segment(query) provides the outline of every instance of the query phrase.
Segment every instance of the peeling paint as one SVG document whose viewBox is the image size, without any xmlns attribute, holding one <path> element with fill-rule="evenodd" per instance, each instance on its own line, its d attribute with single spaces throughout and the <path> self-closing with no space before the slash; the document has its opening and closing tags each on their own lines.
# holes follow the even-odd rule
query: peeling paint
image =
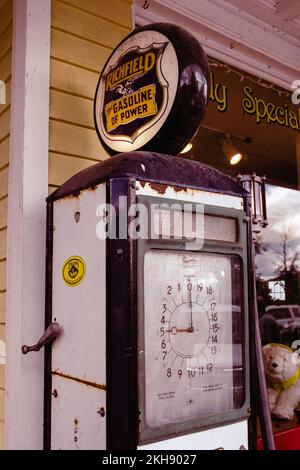
<svg viewBox="0 0 300 470">
<path fill-rule="evenodd" d="M 193 195 L 195 192 L 195 190 L 191 188 L 178 186 L 171 185 L 167 185 L 163 184 L 150 182 L 140 181 L 140 184 L 144 189 L 145 185 L 149 187 L 159 195 L 162 195 L 166 193 L 169 187 L 172 191 L 173 191 L 177 193 L 181 192 L 187 194 Z"/>
<path fill-rule="evenodd" d="M 167 189 L 167 185 L 162 184 L 158 183 L 150 183 L 149 181 L 149 186 L 155 191 L 159 194 L 163 194 L 165 193 Z"/>
<path fill-rule="evenodd" d="M 87 192 L 94 192 L 97 190 L 98 184 L 97 184 L 89 187 L 90 188 L 79 189 L 63 197 L 56 200 L 56 204 L 57 203 L 67 200 L 70 200 L 79 199 L 82 193 Z"/>
</svg>

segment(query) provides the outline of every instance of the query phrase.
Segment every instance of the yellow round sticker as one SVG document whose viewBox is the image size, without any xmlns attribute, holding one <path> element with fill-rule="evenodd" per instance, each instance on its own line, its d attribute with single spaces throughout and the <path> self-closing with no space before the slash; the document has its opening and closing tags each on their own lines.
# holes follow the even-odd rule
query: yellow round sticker
<svg viewBox="0 0 300 470">
<path fill-rule="evenodd" d="M 86 269 L 85 263 L 81 257 L 77 256 L 72 256 L 66 260 L 63 266 L 62 272 L 62 276 L 65 283 L 69 286 L 77 286 L 83 279 L 85 275 Z"/>
</svg>

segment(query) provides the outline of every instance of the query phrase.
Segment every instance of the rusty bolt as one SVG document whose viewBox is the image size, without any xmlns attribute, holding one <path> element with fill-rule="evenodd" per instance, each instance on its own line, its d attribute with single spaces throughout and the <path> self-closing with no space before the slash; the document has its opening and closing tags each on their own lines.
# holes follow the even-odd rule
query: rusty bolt
<svg viewBox="0 0 300 470">
<path fill-rule="evenodd" d="M 104 407 L 101 407 L 99 411 L 97 413 L 102 417 L 106 416 L 105 415 L 105 412 Z"/>
<path fill-rule="evenodd" d="M 56 389 L 54 389 L 52 395 L 55 397 L 53 398 L 57 398 L 58 397 L 58 393 Z"/>
</svg>

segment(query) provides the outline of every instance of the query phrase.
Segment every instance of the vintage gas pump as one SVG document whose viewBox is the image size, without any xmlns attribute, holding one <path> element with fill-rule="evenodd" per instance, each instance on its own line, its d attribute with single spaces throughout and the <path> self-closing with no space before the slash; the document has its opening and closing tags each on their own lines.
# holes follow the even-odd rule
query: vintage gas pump
<svg viewBox="0 0 300 470">
<path fill-rule="evenodd" d="M 250 411 L 250 335 L 252 269 L 251 258 L 250 195 L 229 177 L 201 163 L 176 157 L 196 132 L 206 106 L 209 77 L 207 62 L 201 46 L 189 33 L 173 25 L 155 24 L 136 30 L 120 44 L 109 59 L 100 77 L 95 100 L 95 119 L 99 136 L 106 149 L 114 156 L 75 175 L 48 198 L 46 336 L 38 347 L 57 336 L 52 345 L 46 345 L 45 395 L 45 449 L 248 449 L 249 443 L 248 431 Z"/>
</svg>

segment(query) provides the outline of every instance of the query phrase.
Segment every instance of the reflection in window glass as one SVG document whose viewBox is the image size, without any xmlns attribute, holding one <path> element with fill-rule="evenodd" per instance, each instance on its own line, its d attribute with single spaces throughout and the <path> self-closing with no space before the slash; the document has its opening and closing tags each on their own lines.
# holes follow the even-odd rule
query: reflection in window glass
<svg viewBox="0 0 300 470">
<path fill-rule="evenodd" d="M 300 191 L 268 185 L 266 189 L 268 218 L 269 226 L 261 231 L 255 247 L 256 253 L 256 264 L 258 303 L 260 318 L 260 327 L 262 346 L 271 343 L 279 343 L 290 348 L 300 339 L 300 219 L 299 215 L 300 207 Z M 278 393 L 275 404 L 272 408 L 272 416 L 273 428 L 275 432 L 285 431 L 298 425 L 297 414 L 290 413 L 283 418 L 280 408 L 280 395 Z M 273 358 L 271 365 L 277 383 L 289 387 L 285 382 L 287 370 L 292 374 L 293 368 L 280 370 L 279 360 Z M 269 374 L 268 379 L 268 386 L 274 395 L 276 391 Z M 290 351 L 283 348 L 282 351 Z"/>
<path fill-rule="evenodd" d="M 272 300 L 279 300 L 284 301 L 285 299 L 285 281 L 270 281 L 268 282 L 269 290 L 270 294 L 272 298 Z"/>
<path fill-rule="evenodd" d="M 267 205 L 269 226 L 261 232 L 256 248 L 257 254 L 256 258 L 257 272 L 260 280 L 269 281 L 281 281 L 286 280 L 285 277 L 297 277 L 300 272 L 300 219 L 299 215 L 300 201 L 300 192 L 286 188 L 267 185 Z M 294 302 L 299 300 L 299 295 L 297 282 L 290 286 L 291 280 L 286 283 L 286 301 L 289 295 L 293 298 Z"/>
<path fill-rule="evenodd" d="M 280 307 L 276 307 L 272 308 L 272 307 L 267 310 L 267 312 L 270 314 L 276 319 L 282 319 L 291 318 L 291 314 L 288 308 Z"/>
<path fill-rule="evenodd" d="M 257 240 L 256 247 L 256 264 L 257 284 L 259 300 L 260 321 L 262 330 L 263 343 L 270 342 L 278 342 L 290 346 L 293 341 L 300 338 L 299 328 L 300 324 L 300 222 L 299 212 L 300 204 L 300 192 L 286 188 L 267 185 L 266 190 L 269 226 L 262 231 Z"/>
<path fill-rule="evenodd" d="M 292 310 L 295 317 L 300 317 L 300 308 L 294 307 L 293 306 Z"/>
<path fill-rule="evenodd" d="M 266 189 L 267 199 L 267 205 L 269 226 L 262 231 L 258 238 L 256 245 L 256 269 L 258 285 L 258 292 L 261 299 L 260 307 L 260 315 L 264 314 L 267 308 L 274 305 L 282 305 L 287 304 L 299 312 L 300 298 L 300 219 L 299 215 L 300 201 L 300 192 L 298 191 L 276 186 L 267 185 Z"/>
</svg>

